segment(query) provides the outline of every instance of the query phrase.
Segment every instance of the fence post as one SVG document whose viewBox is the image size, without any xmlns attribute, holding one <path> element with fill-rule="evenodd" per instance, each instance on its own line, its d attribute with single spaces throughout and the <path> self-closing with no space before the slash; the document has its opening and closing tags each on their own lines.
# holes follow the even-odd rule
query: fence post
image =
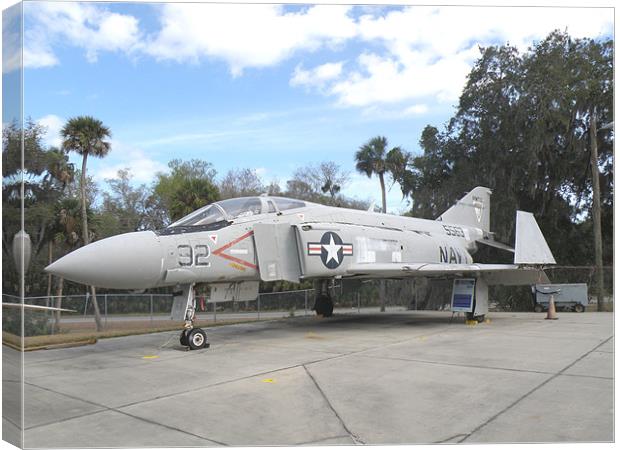
<svg viewBox="0 0 620 450">
<path fill-rule="evenodd" d="M 261 303 L 260 301 L 262 295 L 258 294 L 257 299 L 257 319 L 261 320 L 260 319 Z"/>
<path fill-rule="evenodd" d="M 51 330 L 51 335 L 54 335 L 56 330 L 55 331 L 56 326 L 55 319 L 55 315 L 59 313 L 58 312 L 50 311 L 51 315 L 50 314 Z M 52 306 L 55 306 L 55 302 L 56 296 L 52 296 L 51 298 Z"/>
<path fill-rule="evenodd" d="M 360 307 L 361 297 L 361 293 L 358 292 L 357 295 L 357 303 L 358 315 L 360 312 Z"/>
<path fill-rule="evenodd" d="M 87 291 L 85 298 L 84 312 L 83 314 L 84 318 L 86 315 L 89 299 L 89 294 Z"/>
<path fill-rule="evenodd" d="M 154 317 L 153 319 L 154 312 L 153 295 L 153 294 L 150 294 L 150 317 L 151 327 L 153 324 Z"/>
<path fill-rule="evenodd" d="M 307 316 L 308 300 L 308 291 L 306 288 L 305 292 L 304 307 L 304 316 Z"/>
<path fill-rule="evenodd" d="M 213 302 L 213 306 L 214 322 L 218 321 L 217 320 L 217 310 L 216 312 L 217 305 L 216 307 L 217 303 L 215 302 Z"/>
<path fill-rule="evenodd" d="M 107 330 L 108 311 L 108 306 L 107 299 L 108 295 L 106 294 L 104 294 L 104 325 Z"/>
</svg>

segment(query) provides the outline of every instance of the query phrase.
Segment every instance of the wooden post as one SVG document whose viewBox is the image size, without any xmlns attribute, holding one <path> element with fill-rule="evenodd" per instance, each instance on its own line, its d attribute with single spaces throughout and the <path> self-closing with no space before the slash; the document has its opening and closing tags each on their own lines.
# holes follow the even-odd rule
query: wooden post
<svg viewBox="0 0 620 450">
<path fill-rule="evenodd" d="M 590 161 L 592 174 L 592 214 L 594 237 L 595 267 L 595 282 L 597 289 L 597 311 L 604 311 L 604 281 L 602 251 L 601 209 L 600 200 L 600 174 L 598 166 L 597 126 L 596 110 L 596 106 L 591 110 L 590 131 L 591 155 Z"/>
</svg>

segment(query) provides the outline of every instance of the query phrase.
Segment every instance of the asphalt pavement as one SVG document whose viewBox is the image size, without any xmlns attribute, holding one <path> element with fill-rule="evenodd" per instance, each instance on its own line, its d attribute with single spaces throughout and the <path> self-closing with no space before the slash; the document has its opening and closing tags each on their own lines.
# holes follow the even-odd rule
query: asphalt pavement
<svg viewBox="0 0 620 450">
<path fill-rule="evenodd" d="M 91 346 L 24 353 L 25 447 L 150 447 L 173 446 L 383 444 L 455 442 L 474 443 L 499 442 L 609 442 L 613 440 L 613 315 L 609 313 L 559 313 L 558 321 L 546 321 L 541 313 L 489 313 L 490 322 L 471 326 L 447 312 L 406 311 L 368 314 L 339 314 L 329 319 L 305 317 L 223 326 L 207 330 L 212 348 L 189 352 L 179 345 L 177 331 L 102 340 Z M 3 419 L 3 437 L 10 439 L 18 435 L 19 421 L 6 408 L 18 405 L 18 372 L 4 371 L 5 413 Z M 19 368 L 19 353 L 3 347 L 5 367 Z"/>
</svg>

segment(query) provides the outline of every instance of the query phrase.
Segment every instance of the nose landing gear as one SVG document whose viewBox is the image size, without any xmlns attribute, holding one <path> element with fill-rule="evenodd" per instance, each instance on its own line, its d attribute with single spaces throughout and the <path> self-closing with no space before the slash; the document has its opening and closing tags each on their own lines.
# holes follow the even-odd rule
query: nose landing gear
<svg viewBox="0 0 620 450">
<path fill-rule="evenodd" d="M 185 329 L 181 332 L 180 339 L 180 344 L 189 347 L 190 350 L 197 350 L 203 348 L 208 348 L 211 346 L 208 342 L 206 332 L 200 328 L 194 328 L 194 322 L 196 303 L 194 292 L 194 284 L 190 285 L 184 286 L 183 291 L 183 296 L 187 299 L 185 315 Z"/>
<path fill-rule="evenodd" d="M 317 315 L 324 317 L 331 317 L 333 314 L 334 305 L 331 296 L 329 295 L 328 280 L 321 280 L 319 289 L 317 289 L 318 293 L 315 299 L 315 303 L 313 308 L 316 312 Z"/>
</svg>

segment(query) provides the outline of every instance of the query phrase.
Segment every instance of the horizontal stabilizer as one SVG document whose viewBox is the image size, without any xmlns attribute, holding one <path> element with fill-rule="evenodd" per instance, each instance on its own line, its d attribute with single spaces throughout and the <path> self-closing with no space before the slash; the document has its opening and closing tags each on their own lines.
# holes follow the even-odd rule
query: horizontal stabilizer
<svg viewBox="0 0 620 450">
<path fill-rule="evenodd" d="M 476 242 L 484 245 L 503 250 L 514 253 L 515 249 L 506 244 L 503 243 L 492 239 L 477 239 Z"/>
<path fill-rule="evenodd" d="M 532 213 L 521 211 L 517 211 L 516 222 L 516 228 L 515 251 L 514 264 L 527 264 L 534 265 L 557 264 L 540 229 Z"/>
</svg>

